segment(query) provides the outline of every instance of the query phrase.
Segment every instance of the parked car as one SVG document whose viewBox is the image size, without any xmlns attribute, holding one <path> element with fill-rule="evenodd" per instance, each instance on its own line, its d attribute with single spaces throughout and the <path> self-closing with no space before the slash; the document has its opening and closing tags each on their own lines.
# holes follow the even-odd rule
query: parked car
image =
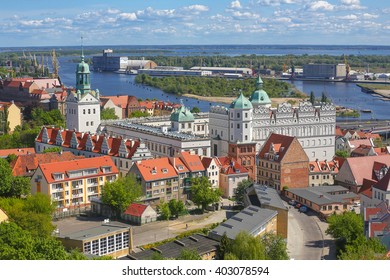
<svg viewBox="0 0 390 280">
<path fill-rule="evenodd" d="M 298 204 L 295 204 L 295 208 L 299 209 L 302 205 L 300 203 L 296 203 Z"/>
<path fill-rule="evenodd" d="M 304 213 L 308 211 L 306 210 L 308 210 L 306 206 L 301 206 L 299 209 L 299 211 Z"/>
<path fill-rule="evenodd" d="M 294 200 L 290 200 L 289 202 L 288 200 L 288 204 L 289 204 L 293 206 L 295 206 L 296 203 L 298 203 Z"/>
</svg>

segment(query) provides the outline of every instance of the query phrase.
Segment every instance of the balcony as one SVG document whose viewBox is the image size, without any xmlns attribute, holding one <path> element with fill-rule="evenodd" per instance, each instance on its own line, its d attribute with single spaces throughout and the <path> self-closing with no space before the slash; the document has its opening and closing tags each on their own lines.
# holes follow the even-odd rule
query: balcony
<svg viewBox="0 0 390 280">
<path fill-rule="evenodd" d="M 72 194 L 72 198 L 76 198 L 83 197 L 83 193 L 80 193 L 76 194 Z"/>
<path fill-rule="evenodd" d="M 60 196 L 56 196 L 58 197 L 52 197 L 52 200 L 55 201 L 59 201 L 64 199 L 64 197 Z"/>
<path fill-rule="evenodd" d="M 80 189 L 84 187 L 83 185 L 72 185 L 72 189 L 75 190 L 76 189 Z"/>
</svg>

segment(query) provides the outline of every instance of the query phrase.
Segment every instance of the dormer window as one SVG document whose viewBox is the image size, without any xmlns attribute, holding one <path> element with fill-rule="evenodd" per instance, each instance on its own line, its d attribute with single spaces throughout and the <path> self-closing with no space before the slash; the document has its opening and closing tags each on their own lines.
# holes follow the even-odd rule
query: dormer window
<svg viewBox="0 0 390 280">
<path fill-rule="evenodd" d="M 111 166 L 102 166 L 102 169 L 103 173 L 110 173 L 112 169 Z"/>
<path fill-rule="evenodd" d="M 183 165 L 179 165 L 178 168 L 178 170 L 183 170 L 184 169 Z"/>
<path fill-rule="evenodd" d="M 163 174 L 164 174 L 168 173 L 168 169 L 167 168 L 163 168 L 162 170 Z"/>
<path fill-rule="evenodd" d="M 64 178 L 64 173 L 53 173 L 53 176 L 54 180 L 63 180 Z"/>
<path fill-rule="evenodd" d="M 156 168 L 154 168 L 151 170 L 151 174 L 155 175 L 156 173 L 157 175 L 157 171 Z"/>
</svg>

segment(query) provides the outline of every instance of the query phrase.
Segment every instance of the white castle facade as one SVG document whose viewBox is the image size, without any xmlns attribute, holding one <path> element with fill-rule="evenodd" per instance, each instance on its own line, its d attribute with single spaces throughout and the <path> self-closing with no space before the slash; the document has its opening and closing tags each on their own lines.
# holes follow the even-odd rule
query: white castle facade
<svg viewBox="0 0 390 280">
<path fill-rule="evenodd" d="M 279 104 L 276 108 L 271 107 L 271 101 L 266 92 L 262 89 L 263 83 L 260 76 L 257 83 L 257 89 L 249 99 L 251 105 L 242 106 L 243 101 L 237 104 L 238 99 L 232 103 L 229 108 L 221 106 L 215 106 L 210 109 L 209 118 L 209 131 L 211 139 L 211 148 L 213 156 L 221 156 L 229 153 L 229 144 L 251 142 L 256 144 L 256 154 L 272 132 L 284 135 L 297 137 L 301 145 L 305 151 L 310 161 L 321 160 L 332 160 L 335 153 L 335 137 L 336 115 L 335 105 L 328 103 L 321 103 L 313 105 L 306 101 L 302 102 L 297 106 L 293 106 L 288 103 Z M 245 117 L 243 114 L 246 114 L 245 122 L 238 124 L 236 120 L 238 116 Z M 248 128 L 242 127 L 240 130 L 240 125 Z"/>
</svg>

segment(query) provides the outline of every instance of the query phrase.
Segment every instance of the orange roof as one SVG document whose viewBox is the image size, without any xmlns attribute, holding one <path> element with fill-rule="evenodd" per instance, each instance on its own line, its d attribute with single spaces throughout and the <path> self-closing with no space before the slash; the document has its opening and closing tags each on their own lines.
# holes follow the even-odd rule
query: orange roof
<svg viewBox="0 0 390 280">
<path fill-rule="evenodd" d="M 233 158 L 227 157 L 218 157 L 218 160 L 220 164 L 220 172 L 223 174 L 231 175 L 234 174 L 248 174 L 248 170 L 241 165 L 235 160 Z"/>
<path fill-rule="evenodd" d="M 85 175 L 77 178 L 97 177 L 98 176 L 114 174 L 118 174 L 118 170 L 110 156 L 103 156 L 101 157 L 89 158 L 79 159 L 61 162 L 61 164 L 56 163 L 58 162 L 50 163 L 39 164 L 38 168 L 40 168 L 45 178 L 48 183 L 68 181 L 70 179 L 69 176 L 70 171 L 77 171 L 85 169 L 97 169 L 97 174 Z M 60 173 L 64 174 L 64 180 L 54 180 L 53 174 Z M 111 167 L 111 172 L 107 173 L 103 173 L 102 167 Z M 75 178 L 71 178 L 72 180 Z"/>
<path fill-rule="evenodd" d="M 134 203 L 133 203 L 125 210 L 124 214 L 125 214 L 137 217 L 141 217 L 144 212 L 148 206 L 149 205 Z"/>
<path fill-rule="evenodd" d="M 39 164 L 45 163 L 49 163 L 66 161 L 83 158 L 82 156 L 76 156 L 70 152 L 63 152 L 62 154 L 54 152 L 50 153 L 38 154 L 33 153 L 25 155 L 20 155 L 15 161 L 11 163 L 12 173 L 15 176 L 32 176 L 32 172 L 36 170 Z"/>
<path fill-rule="evenodd" d="M 0 152 L 0 157 L 4 158 L 8 156 L 9 155 L 14 154 L 18 156 L 20 155 L 24 155 L 28 154 L 35 153 L 35 149 L 33 148 L 18 148 L 16 149 L 1 149 Z"/>
<path fill-rule="evenodd" d="M 290 136 L 283 135 L 272 133 L 271 134 L 267 140 L 262 147 L 262 148 L 259 153 L 259 158 L 265 158 L 265 154 L 270 152 L 272 147 L 273 147 L 274 151 L 279 155 L 278 159 L 275 159 L 275 161 L 281 161 L 295 138 Z"/>
<path fill-rule="evenodd" d="M 135 100 L 131 99 L 132 96 L 126 95 L 117 95 L 115 96 L 101 96 L 101 100 L 102 99 L 104 103 L 104 101 L 109 99 L 110 100 L 117 106 L 121 107 L 122 109 L 126 109 L 130 100 L 133 101 Z"/>
<path fill-rule="evenodd" d="M 195 172 L 204 171 L 205 169 L 199 156 L 197 155 L 193 155 L 188 152 L 181 152 L 179 155 L 179 156 L 190 171 L 191 172 Z"/>
<path fill-rule="evenodd" d="M 135 163 L 141 175 L 145 181 L 152 181 L 166 179 L 178 176 L 177 172 L 171 164 L 169 160 L 169 158 L 165 157 L 163 158 L 151 159 L 143 160 L 139 162 Z"/>
<path fill-rule="evenodd" d="M 139 103 L 141 107 L 145 107 L 147 109 L 153 109 L 155 105 L 154 102 L 148 101 L 140 101 Z"/>
</svg>

